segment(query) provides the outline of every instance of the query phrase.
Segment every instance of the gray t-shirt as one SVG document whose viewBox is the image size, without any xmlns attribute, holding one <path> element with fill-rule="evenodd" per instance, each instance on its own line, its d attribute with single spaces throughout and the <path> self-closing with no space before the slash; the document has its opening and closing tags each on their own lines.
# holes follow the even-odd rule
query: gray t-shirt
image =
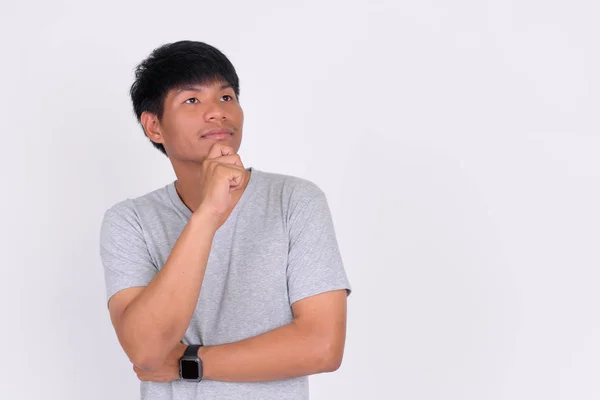
<svg viewBox="0 0 600 400">
<path fill-rule="evenodd" d="M 293 318 L 291 304 L 301 299 L 331 290 L 346 289 L 349 296 L 351 289 L 343 265 L 326 196 L 318 186 L 310 181 L 292 176 L 270 173 L 248 168 L 251 173 L 247 187 L 226 221 L 215 233 L 196 309 L 182 341 L 187 344 L 215 345 L 239 341 L 274 329 L 291 322 Z M 106 211 L 102 224 L 100 250 L 105 276 L 107 299 L 119 291 L 131 287 L 146 286 L 165 263 L 174 244 L 191 216 L 191 212 L 179 197 L 173 183 L 137 198 L 119 202 Z M 300 377 L 279 381 L 252 383 L 235 383 L 206 380 L 198 383 L 179 380 L 167 383 L 141 382 L 141 399 L 146 400 L 156 399 L 239 400 L 244 399 L 279 400 L 308 398 L 308 377 Z"/>
</svg>

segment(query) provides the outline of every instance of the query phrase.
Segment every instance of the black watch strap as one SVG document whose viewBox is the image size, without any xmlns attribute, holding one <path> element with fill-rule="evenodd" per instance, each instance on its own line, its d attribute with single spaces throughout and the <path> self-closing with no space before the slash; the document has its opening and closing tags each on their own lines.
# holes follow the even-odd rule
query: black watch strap
<svg viewBox="0 0 600 400">
<path fill-rule="evenodd" d="M 202 345 L 196 344 L 191 344 L 193 345 L 188 345 L 184 353 L 183 357 L 188 358 L 197 358 L 198 356 L 198 349 L 203 346 Z"/>
</svg>

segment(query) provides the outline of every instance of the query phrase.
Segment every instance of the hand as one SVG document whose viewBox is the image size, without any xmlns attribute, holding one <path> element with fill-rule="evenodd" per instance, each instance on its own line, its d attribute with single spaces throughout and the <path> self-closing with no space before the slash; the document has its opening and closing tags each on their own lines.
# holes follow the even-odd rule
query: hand
<svg viewBox="0 0 600 400">
<path fill-rule="evenodd" d="M 211 149 L 207 157 L 202 164 L 202 170 L 200 186 L 202 189 L 198 211 L 202 213 L 207 213 L 219 222 L 232 205 L 232 192 L 243 188 L 247 174 L 247 172 L 238 154 L 235 154 L 234 149 L 218 142 L 216 142 Z"/>
<path fill-rule="evenodd" d="M 145 371 L 140 369 L 134 365 L 133 368 L 140 381 L 164 382 L 168 382 L 180 379 L 179 372 L 179 361 L 188 346 L 180 342 L 179 342 L 168 355 L 163 365 L 160 369 L 152 371 Z"/>
</svg>

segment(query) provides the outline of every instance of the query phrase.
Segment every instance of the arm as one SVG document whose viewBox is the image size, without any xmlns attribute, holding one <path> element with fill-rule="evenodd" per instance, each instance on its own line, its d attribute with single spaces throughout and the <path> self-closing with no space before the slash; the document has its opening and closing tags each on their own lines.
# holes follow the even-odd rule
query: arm
<svg viewBox="0 0 600 400">
<path fill-rule="evenodd" d="M 323 293 L 300 300 L 292 305 L 294 320 L 289 324 L 257 336 L 233 343 L 201 347 L 198 352 L 204 367 L 204 379 L 233 382 L 255 382 L 279 380 L 325 372 L 330 372 L 339 369 L 343 356 L 346 332 L 346 290 L 336 290 Z M 133 367 L 141 381 L 165 381 L 178 379 L 178 361 L 183 353 L 185 345 L 170 354 L 162 369 L 150 372 Z"/>
<path fill-rule="evenodd" d="M 244 188 L 248 177 L 239 157 L 232 148 L 215 142 L 202 163 L 202 170 L 195 185 L 198 192 L 198 206 L 172 248 L 168 258 L 159 272 L 154 274 L 152 263 L 148 255 L 145 240 L 140 230 L 123 231 L 123 226 L 106 220 L 102 230 L 103 258 L 108 276 L 125 274 L 128 288 L 115 293 L 109 301 L 111 319 L 121 345 L 134 365 L 144 370 L 160 370 L 168 356 L 179 349 L 178 343 L 187 330 L 197 304 L 214 236 L 218 228 L 222 225 L 233 202 L 233 192 Z"/>
<path fill-rule="evenodd" d="M 249 382 L 279 380 L 337 370 L 342 362 L 346 332 L 346 290 L 336 290 L 305 298 L 293 304 L 294 320 L 289 324 L 257 336 L 234 343 L 215 346 L 207 346 L 199 349 L 199 355 L 203 363 L 205 379 L 224 381 Z"/>
<path fill-rule="evenodd" d="M 214 234 L 216 230 L 214 221 L 210 217 L 203 214 L 194 214 L 182 232 L 175 244 L 172 251 L 163 267 L 146 287 L 136 287 L 123 290 L 112 296 L 109 302 L 109 308 L 111 319 L 121 345 L 133 364 L 144 370 L 153 370 L 163 365 L 167 357 L 177 345 L 187 329 L 196 306 L 202 283 Z"/>
</svg>

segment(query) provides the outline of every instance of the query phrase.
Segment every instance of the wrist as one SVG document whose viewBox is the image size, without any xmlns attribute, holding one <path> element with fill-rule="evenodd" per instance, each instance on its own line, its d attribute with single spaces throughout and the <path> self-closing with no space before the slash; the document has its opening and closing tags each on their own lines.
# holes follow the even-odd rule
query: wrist
<svg viewBox="0 0 600 400">
<path fill-rule="evenodd" d="M 203 378 L 203 367 L 202 362 L 198 355 L 198 349 L 202 346 L 198 344 L 191 344 L 187 345 L 185 351 L 182 356 L 179 360 L 179 378 L 188 381 L 200 382 Z"/>
<path fill-rule="evenodd" d="M 198 349 L 198 356 L 202 362 L 203 368 L 203 379 L 208 379 L 208 380 L 212 379 L 211 376 L 211 372 L 210 365 L 209 365 L 208 366 L 206 361 L 210 357 L 207 357 L 207 352 L 209 352 L 211 347 L 211 346 L 203 346 Z M 208 364 L 209 364 L 211 363 L 209 361 Z"/>
<path fill-rule="evenodd" d="M 212 213 L 208 211 L 203 207 L 199 207 L 192 215 L 190 219 L 190 223 L 197 227 L 213 234 L 215 233 L 218 228 L 219 224 L 219 218 Z"/>
</svg>

